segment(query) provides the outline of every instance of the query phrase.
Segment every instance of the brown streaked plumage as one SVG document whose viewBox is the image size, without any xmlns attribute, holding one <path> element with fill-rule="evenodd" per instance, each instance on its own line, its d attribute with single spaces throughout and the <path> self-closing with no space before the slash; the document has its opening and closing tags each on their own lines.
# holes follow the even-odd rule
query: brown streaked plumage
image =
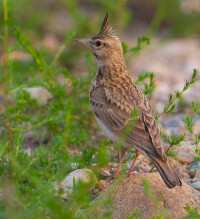
<svg viewBox="0 0 200 219">
<path fill-rule="evenodd" d="M 118 175 L 124 154 L 124 150 L 134 147 L 150 158 L 158 170 L 166 185 L 170 188 L 172 188 L 177 185 L 181 186 L 181 182 L 177 175 L 169 164 L 166 156 L 164 153 L 161 143 L 161 139 L 157 125 L 146 98 L 138 87 L 134 84 L 129 75 L 126 66 L 123 55 L 122 47 L 119 38 L 113 34 L 112 29 L 108 24 L 108 17 L 107 13 L 99 33 L 91 38 L 89 39 L 76 39 L 76 41 L 80 42 L 89 47 L 97 60 L 98 66 L 98 70 L 95 79 L 94 79 L 90 89 L 90 102 L 97 121 L 103 131 L 112 141 L 121 143 L 123 147 L 122 158 L 117 170 Z M 127 125 L 131 119 L 131 113 L 135 108 L 138 111 L 137 116 L 129 131 L 125 132 Z M 137 156 L 133 163 L 132 167 L 128 174 L 130 175 L 135 161 L 139 155 L 137 151 Z"/>
</svg>

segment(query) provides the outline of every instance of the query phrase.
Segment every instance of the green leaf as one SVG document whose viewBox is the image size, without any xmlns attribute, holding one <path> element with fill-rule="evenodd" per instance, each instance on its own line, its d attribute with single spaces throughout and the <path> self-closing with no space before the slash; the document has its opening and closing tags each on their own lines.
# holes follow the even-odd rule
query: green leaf
<svg viewBox="0 0 200 219">
<path fill-rule="evenodd" d="M 128 50 L 128 47 L 126 43 L 122 41 L 122 43 L 121 41 L 123 51 L 124 55 Z"/>
<path fill-rule="evenodd" d="M 176 104 L 173 104 L 167 111 L 167 113 L 169 113 L 173 111 L 176 107 Z"/>
</svg>

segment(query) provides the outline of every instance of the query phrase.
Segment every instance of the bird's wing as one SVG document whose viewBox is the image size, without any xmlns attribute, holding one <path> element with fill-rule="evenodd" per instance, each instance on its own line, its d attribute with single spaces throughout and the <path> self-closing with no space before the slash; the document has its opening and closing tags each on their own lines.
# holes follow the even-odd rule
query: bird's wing
<svg viewBox="0 0 200 219">
<path fill-rule="evenodd" d="M 115 131 L 119 131 L 124 129 L 126 120 L 130 117 L 129 116 L 125 111 L 117 110 L 118 106 L 117 106 L 109 101 L 108 100 L 106 96 L 105 90 L 103 86 L 98 86 L 96 89 L 90 92 L 90 100 L 93 112 L 94 112 L 95 116 L 96 116 L 108 127 L 112 130 Z"/>
<path fill-rule="evenodd" d="M 149 134 L 151 139 L 151 141 L 156 150 L 156 151 L 159 156 L 163 161 L 167 160 L 167 158 L 165 154 L 161 143 L 161 139 L 159 130 L 155 119 L 149 107 L 145 107 L 143 103 L 140 107 L 140 109 L 142 113 L 142 119 L 145 126 L 145 128 Z M 146 99 L 145 96 L 144 98 Z"/>
<path fill-rule="evenodd" d="M 102 86 L 98 86 L 95 90 L 91 91 L 90 96 L 90 100 L 92 107 L 92 109 L 95 114 L 110 130 L 118 135 L 122 140 L 131 145 L 135 145 L 143 150 L 148 153 L 160 158 L 165 159 L 165 157 L 160 141 L 159 131 L 156 124 L 155 120 L 147 104 L 145 105 L 141 105 L 133 101 L 137 98 L 135 95 L 142 95 L 140 98 L 145 98 L 140 90 L 136 87 L 134 88 L 138 89 L 136 92 L 130 90 L 128 91 L 133 93 L 127 96 L 131 96 L 132 100 L 125 95 L 120 92 L 114 92 L 115 88 L 113 86 L 111 90 L 109 87 Z M 136 107 L 138 111 L 137 116 L 132 118 L 131 113 Z M 148 101 L 145 99 L 144 104 Z"/>
</svg>

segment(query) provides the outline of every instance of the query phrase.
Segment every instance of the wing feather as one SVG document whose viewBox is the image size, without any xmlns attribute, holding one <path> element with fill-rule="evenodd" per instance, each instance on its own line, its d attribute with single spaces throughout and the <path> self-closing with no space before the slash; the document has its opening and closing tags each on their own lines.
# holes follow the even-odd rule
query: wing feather
<svg viewBox="0 0 200 219">
<path fill-rule="evenodd" d="M 108 86 L 100 85 L 90 91 L 90 100 L 92 107 L 92 109 L 96 116 L 114 133 L 122 138 L 122 140 L 131 146 L 135 145 L 145 151 L 157 157 L 159 157 L 163 160 L 167 159 L 165 155 L 161 144 L 159 131 L 155 120 L 149 107 L 148 103 L 146 99 L 140 90 L 135 86 L 127 90 L 125 95 L 123 92 L 118 92 L 117 94 Z M 131 120 L 131 112 L 136 106 L 139 112 L 139 113 L 133 124 L 128 132 L 124 131 L 128 125 Z M 127 95 L 132 98 L 124 98 Z M 135 100 L 141 100 L 140 102 L 136 102 Z M 101 105 L 101 107 L 98 106 Z"/>
</svg>

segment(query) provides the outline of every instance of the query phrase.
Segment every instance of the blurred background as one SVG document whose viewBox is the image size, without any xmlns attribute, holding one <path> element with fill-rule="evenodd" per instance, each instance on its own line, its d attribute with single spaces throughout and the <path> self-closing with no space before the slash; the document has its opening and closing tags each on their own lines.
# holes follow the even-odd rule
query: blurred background
<svg viewBox="0 0 200 219">
<path fill-rule="evenodd" d="M 15 1 L 9 1 L 9 24 L 10 28 L 9 41 L 13 40 L 13 31 L 15 27 L 22 28 L 24 33 L 28 35 L 34 45 L 38 48 L 42 48 L 46 54 L 46 59 L 52 60 L 62 43 L 64 47 L 56 60 L 58 66 L 66 67 L 69 71 L 70 75 L 78 75 L 86 73 L 86 67 L 84 59 L 84 55 L 87 50 L 81 46 L 66 40 L 70 35 L 74 37 L 90 37 L 98 32 L 106 11 L 109 15 L 109 21 L 120 37 L 130 47 L 136 46 L 137 42 L 137 38 L 145 35 L 150 38 L 150 45 L 145 47 L 141 54 L 127 54 L 126 57 L 130 70 L 136 74 L 146 71 L 151 71 L 162 75 L 160 80 L 159 75 L 157 80 L 169 81 L 170 88 L 175 83 L 175 87 L 179 86 L 187 75 L 191 73 L 192 69 L 199 67 L 199 43 L 200 27 L 199 23 L 200 19 L 200 2 L 197 0 L 149 0 L 132 1 L 126 0 L 60 0 L 45 0 L 43 1 L 31 0 L 17 2 Z M 30 59 L 26 55 L 14 50 L 11 54 L 11 59 L 26 60 Z M 3 18 L 3 6 L 1 1 L 0 13 Z M 3 43 L 1 46 L 1 56 L 3 55 L 2 50 Z M 167 89 L 166 85 L 159 89 Z"/>
<path fill-rule="evenodd" d="M 163 138 L 169 145 L 170 137 L 174 137 L 174 145 L 186 140 L 181 149 L 186 154 L 177 155 L 177 160 L 184 164 L 183 178 L 188 179 L 194 178 L 194 171 L 190 173 L 190 166 L 195 160 L 199 160 L 200 150 L 195 154 L 193 149 L 200 143 L 200 111 L 195 114 L 190 101 L 198 101 L 200 97 L 200 83 L 198 79 L 178 100 L 174 111 L 170 115 L 162 112 L 169 100 L 169 94 L 178 90 L 182 91 L 186 78 L 190 81 L 194 68 L 200 69 L 200 0 L 194 0 L 31 0 L 5 0 L 8 10 L 8 21 L 0 19 L 0 27 L 8 25 L 8 70 L 5 74 L 3 58 L 4 54 L 4 29 L 0 28 L 0 157 L 0 199 L 4 201 L 0 202 L 0 215 L 4 218 L 43 218 L 44 215 L 49 218 L 72 218 L 77 210 L 86 204 L 93 198 L 84 199 L 81 203 L 78 193 L 69 200 L 64 201 L 56 196 L 53 185 L 62 181 L 65 176 L 74 170 L 91 166 L 97 163 L 102 167 L 106 165 L 111 161 L 116 163 L 119 158 L 118 150 L 113 147 L 106 147 L 112 144 L 103 134 L 97 124 L 90 107 L 88 95 L 90 85 L 97 71 L 97 66 L 94 58 L 88 49 L 72 41 L 75 37 L 87 38 L 96 34 L 99 30 L 105 15 L 108 11 L 109 22 L 122 42 L 125 57 L 131 77 L 136 80 L 141 88 L 148 97 L 154 114 L 161 113 L 163 117 L 159 118 L 159 126 L 165 133 Z M 114 172 L 107 177 L 96 170 L 96 175 L 107 180 L 105 185 L 109 184 Z M 5 9 L 1 0 L 0 5 L 0 17 L 3 18 Z M 148 167 L 140 170 L 148 173 L 150 169 L 149 161 L 145 161 Z M 134 157 L 133 150 L 124 161 L 128 161 Z M 8 95 L 2 90 L 6 83 L 8 87 Z M 168 155 L 174 157 L 179 153 L 171 151 Z M 89 195 L 80 189 L 83 198 Z M 193 128 L 193 134 L 188 128 L 190 124 Z M 8 99 L 8 106 L 5 108 L 5 99 Z M 188 119 L 184 120 L 189 114 L 193 114 Z M 191 149 L 188 153 L 188 145 Z"/>
</svg>

